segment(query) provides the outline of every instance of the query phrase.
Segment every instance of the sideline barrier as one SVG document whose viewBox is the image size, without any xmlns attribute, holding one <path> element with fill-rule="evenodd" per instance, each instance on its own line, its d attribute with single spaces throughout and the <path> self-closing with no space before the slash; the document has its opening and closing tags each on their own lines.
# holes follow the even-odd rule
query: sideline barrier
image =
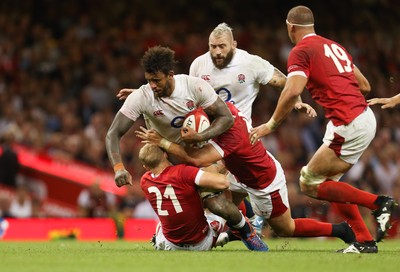
<svg viewBox="0 0 400 272">
<path fill-rule="evenodd" d="M 105 240 L 112 241 L 117 239 L 117 231 L 115 221 L 110 218 L 32 218 L 28 219 L 0 218 L 0 240 L 7 241 L 25 241 L 23 240 L 35 241 L 69 239 L 84 240 L 82 241 Z M 149 241 L 154 233 L 158 221 L 153 219 L 127 219 L 124 224 L 124 239 L 135 241 Z"/>
<path fill-rule="evenodd" d="M 124 228 L 124 239 L 126 240 L 143 241 L 150 241 L 150 240 L 155 232 L 156 227 L 158 223 L 158 220 L 150 219 L 128 219 L 125 221 Z"/>
<path fill-rule="evenodd" d="M 44 152 L 36 152 L 29 148 L 19 145 L 14 145 L 13 148 L 18 155 L 18 159 L 21 165 L 20 173 L 34 179 L 42 181 L 46 186 L 49 198 L 57 200 L 70 206 L 76 207 L 76 201 L 81 190 L 89 186 L 95 181 L 99 182 L 102 190 L 120 196 L 125 194 L 126 188 L 119 188 L 115 186 L 113 173 L 110 171 L 106 171 L 81 163 L 74 161 L 66 161 L 56 160 Z"/>
<path fill-rule="evenodd" d="M 116 240 L 117 236 L 115 223 L 111 218 L 92 219 L 58 218 L 48 218 L 42 219 L 38 218 L 32 219 L 20 219 L 8 218 L 3 220 L 2 227 L 7 224 L 2 240 L 49 240 L 66 239 L 89 240 Z M 4 223 L 5 220 L 8 223 Z"/>
</svg>

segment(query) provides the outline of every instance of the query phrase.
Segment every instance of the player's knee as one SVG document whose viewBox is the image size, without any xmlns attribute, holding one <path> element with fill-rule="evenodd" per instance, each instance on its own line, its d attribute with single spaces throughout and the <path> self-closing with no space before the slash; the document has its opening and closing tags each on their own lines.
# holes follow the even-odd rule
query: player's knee
<svg viewBox="0 0 400 272">
<path fill-rule="evenodd" d="M 282 237 L 291 237 L 293 236 L 293 232 L 294 230 L 288 225 L 281 225 L 277 227 L 272 228 L 274 229 L 273 230 L 277 236 Z"/>
<path fill-rule="evenodd" d="M 225 211 L 224 212 L 225 207 L 225 203 L 226 199 L 220 195 L 218 196 L 217 196 L 206 198 L 204 200 L 205 207 L 207 208 L 213 213 L 222 217 L 224 217 Z"/>
<path fill-rule="evenodd" d="M 305 166 L 301 169 L 299 182 L 300 188 L 300 189 L 304 194 L 315 197 L 316 191 L 320 183 L 321 184 L 326 179 L 325 177 L 317 174 L 309 170 L 307 166 Z"/>
</svg>

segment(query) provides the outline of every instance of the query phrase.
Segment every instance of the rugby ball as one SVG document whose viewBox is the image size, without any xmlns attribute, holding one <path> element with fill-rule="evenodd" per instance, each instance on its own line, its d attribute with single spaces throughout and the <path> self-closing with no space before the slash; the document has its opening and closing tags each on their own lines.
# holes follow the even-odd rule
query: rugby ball
<svg viewBox="0 0 400 272">
<path fill-rule="evenodd" d="M 203 131 L 209 127 L 210 123 L 209 119 L 207 115 L 202 108 L 197 108 L 186 115 L 183 123 L 183 127 L 189 127 L 199 133 Z M 196 147 L 201 147 L 207 142 L 201 142 L 196 145 Z"/>
</svg>

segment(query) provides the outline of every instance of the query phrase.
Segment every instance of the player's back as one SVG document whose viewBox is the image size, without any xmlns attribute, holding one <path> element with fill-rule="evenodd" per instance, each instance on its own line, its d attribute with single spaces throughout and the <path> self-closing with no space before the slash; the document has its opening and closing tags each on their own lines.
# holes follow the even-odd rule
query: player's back
<svg viewBox="0 0 400 272">
<path fill-rule="evenodd" d="M 288 63 L 288 76 L 295 72 L 303 71 L 308 78 L 307 87 L 313 99 L 323 107 L 325 111 L 325 116 L 333 121 L 335 125 L 348 124 L 365 109 L 367 105 L 365 99 L 360 91 L 358 83 L 353 71 L 354 67 L 351 55 L 339 44 L 333 41 L 318 35 L 307 36 L 294 47 L 289 56 Z"/>
<path fill-rule="evenodd" d="M 158 216 L 162 225 L 164 236 L 170 241 L 177 244 L 181 243 L 190 244 L 197 243 L 203 239 L 208 230 L 208 225 L 205 216 L 201 200 L 195 183 L 195 179 L 199 169 L 191 166 L 183 165 L 168 166 L 160 175 L 155 176 L 150 172 L 145 173 L 141 180 L 141 185 L 142 189 Z"/>
<path fill-rule="evenodd" d="M 261 141 L 257 141 L 254 145 L 251 144 L 249 138 L 249 126 L 244 116 L 233 104 L 227 103 L 229 109 L 234 117 L 235 121 L 233 127 L 218 137 L 212 140 L 220 147 L 223 153 L 222 155 L 227 169 L 235 175 L 241 182 L 254 189 L 261 189 L 266 187 L 274 180 L 276 173 L 276 167 L 273 159 L 266 150 Z"/>
</svg>

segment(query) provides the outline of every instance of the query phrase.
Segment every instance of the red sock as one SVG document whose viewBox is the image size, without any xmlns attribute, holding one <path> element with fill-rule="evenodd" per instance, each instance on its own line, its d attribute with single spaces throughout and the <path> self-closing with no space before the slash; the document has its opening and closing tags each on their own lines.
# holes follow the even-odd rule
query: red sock
<svg viewBox="0 0 400 272">
<path fill-rule="evenodd" d="M 317 198 L 322 200 L 326 200 L 330 202 L 346 203 L 350 203 L 360 205 L 368 208 L 374 210 L 379 207 L 374 204 L 378 196 L 365 191 L 360 190 L 346 183 L 328 180 L 319 185 L 318 189 Z"/>
<path fill-rule="evenodd" d="M 242 213 L 245 217 L 246 215 L 246 206 L 244 202 L 245 201 L 241 201 L 238 207 L 238 208 Z"/>
<path fill-rule="evenodd" d="M 353 204 L 336 203 L 332 202 L 331 204 L 331 208 L 335 209 L 338 211 L 339 215 L 343 217 L 343 219 L 347 221 L 351 227 L 355 234 L 357 242 L 362 242 L 374 240 L 369 231 L 360 213 L 357 205 Z"/>
<path fill-rule="evenodd" d="M 295 229 L 293 235 L 293 237 L 315 237 L 328 236 L 332 236 L 332 224 L 330 223 L 326 223 L 318 221 L 313 219 L 305 218 L 296 218 L 298 219 L 294 219 L 295 225 Z"/>
</svg>

